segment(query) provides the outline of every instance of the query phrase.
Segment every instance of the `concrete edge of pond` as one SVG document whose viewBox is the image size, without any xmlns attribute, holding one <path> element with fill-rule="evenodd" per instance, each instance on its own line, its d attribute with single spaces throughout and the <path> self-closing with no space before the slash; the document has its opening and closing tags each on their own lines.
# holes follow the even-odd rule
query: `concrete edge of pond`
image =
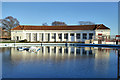
<svg viewBox="0 0 120 80">
<path fill-rule="evenodd" d="M 120 45 L 106 44 L 90 44 L 76 43 L 0 43 L 0 47 L 13 47 L 26 46 L 45 46 L 43 45 L 52 46 L 50 45 L 54 46 L 52 45 L 57 46 L 75 46 L 79 47 L 83 46 L 94 47 L 107 47 L 116 48 L 120 48 Z"/>
<path fill-rule="evenodd" d="M 103 47 L 112 48 L 116 48 L 120 49 L 120 45 L 116 45 L 108 44 L 70 44 L 70 46 L 73 46 L 82 47 L 80 46 L 85 47 L 87 46 L 88 47 Z"/>
<path fill-rule="evenodd" d="M 74 43 L 73 45 L 78 46 L 94 46 L 107 47 L 120 47 L 120 45 L 107 44 L 78 44 Z M 70 45 L 71 45 L 71 44 L 70 43 Z"/>
</svg>

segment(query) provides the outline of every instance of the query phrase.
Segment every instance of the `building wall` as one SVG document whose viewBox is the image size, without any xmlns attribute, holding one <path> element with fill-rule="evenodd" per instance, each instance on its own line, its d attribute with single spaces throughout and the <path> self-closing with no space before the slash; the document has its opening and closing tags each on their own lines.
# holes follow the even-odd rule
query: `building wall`
<svg viewBox="0 0 120 80">
<path fill-rule="evenodd" d="M 106 35 L 110 35 L 110 30 L 107 30 L 101 29 L 99 30 L 95 30 L 95 35 L 98 36 L 98 34 Z"/>
<path fill-rule="evenodd" d="M 19 39 L 19 40 L 23 40 L 26 39 L 26 33 L 22 30 L 14 30 L 16 31 L 11 31 L 11 40 L 17 40 L 17 36 Z"/>
<path fill-rule="evenodd" d="M 109 40 L 110 38 L 110 30 L 107 30 L 101 29 L 99 30 L 95 30 L 95 39 L 100 39 L 100 38 L 105 40 Z M 102 35 L 99 35 L 100 34 Z"/>
<path fill-rule="evenodd" d="M 29 41 L 36 42 L 34 41 L 47 42 L 55 42 L 53 41 L 58 42 L 62 42 L 60 41 L 65 42 L 86 42 L 84 41 L 89 39 L 89 33 L 92 33 L 93 35 L 94 36 L 99 34 L 97 33 L 101 33 L 106 35 L 110 35 L 110 29 L 109 31 L 105 30 L 94 30 L 96 31 L 92 30 L 12 30 L 11 33 L 11 39 L 14 40 L 15 40 L 15 36 L 17 40 L 17 38 L 18 36 L 20 41 L 21 40 L 27 39 Z M 80 39 L 76 39 L 76 37 L 79 32 L 80 34 Z M 66 37 L 64 37 L 65 35 L 63 34 L 68 34 L 68 39 L 63 39 Z M 83 34 L 86 34 L 86 38 L 84 40 L 83 38 Z M 61 34 L 61 39 L 59 39 L 59 34 Z"/>
</svg>

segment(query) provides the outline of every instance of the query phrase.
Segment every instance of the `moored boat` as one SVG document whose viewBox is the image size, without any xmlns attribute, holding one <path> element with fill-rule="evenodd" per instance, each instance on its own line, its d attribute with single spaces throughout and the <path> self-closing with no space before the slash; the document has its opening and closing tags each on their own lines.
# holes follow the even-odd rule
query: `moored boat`
<svg viewBox="0 0 120 80">
<path fill-rule="evenodd" d="M 24 47 L 18 47 L 17 50 L 22 51 L 26 51 L 33 52 L 37 52 L 41 49 L 38 47 L 32 47 L 28 48 Z"/>
</svg>

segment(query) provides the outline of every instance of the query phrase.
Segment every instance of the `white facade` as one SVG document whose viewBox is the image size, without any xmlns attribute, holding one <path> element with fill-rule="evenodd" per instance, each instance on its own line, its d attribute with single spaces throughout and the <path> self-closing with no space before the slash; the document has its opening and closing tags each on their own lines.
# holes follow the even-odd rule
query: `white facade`
<svg viewBox="0 0 120 80">
<path fill-rule="evenodd" d="M 86 40 L 94 39 L 92 38 L 96 36 L 100 33 L 101 33 L 108 36 L 110 35 L 110 30 L 101 29 L 99 30 L 11 30 L 11 40 L 23 40 L 27 39 L 25 40 L 32 42 L 38 42 L 36 41 L 43 42 L 84 42 Z"/>
<path fill-rule="evenodd" d="M 100 34 L 107 36 L 111 35 L 110 34 L 110 30 L 100 29 L 96 30 L 95 31 L 96 36 L 98 36 Z"/>
</svg>

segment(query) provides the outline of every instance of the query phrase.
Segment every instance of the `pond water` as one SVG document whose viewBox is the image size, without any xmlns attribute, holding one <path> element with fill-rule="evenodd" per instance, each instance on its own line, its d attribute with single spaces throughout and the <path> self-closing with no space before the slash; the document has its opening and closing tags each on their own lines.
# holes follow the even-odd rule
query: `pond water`
<svg viewBox="0 0 120 80">
<path fill-rule="evenodd" d="M 2 67 L 2 74 L 3 78 L 117 78 L 117 50 L 108 48 L 86 47 L 74 47 L 56 46 L 44 46 L 39 48 L 41 49 L 40 51 L 36 53 L 32 53 L 25 51 L 17 51 L 17 49 L 15 48 L 3 48 L 2 51 L 2 56 L 3 60 Z"/>
</svg>

